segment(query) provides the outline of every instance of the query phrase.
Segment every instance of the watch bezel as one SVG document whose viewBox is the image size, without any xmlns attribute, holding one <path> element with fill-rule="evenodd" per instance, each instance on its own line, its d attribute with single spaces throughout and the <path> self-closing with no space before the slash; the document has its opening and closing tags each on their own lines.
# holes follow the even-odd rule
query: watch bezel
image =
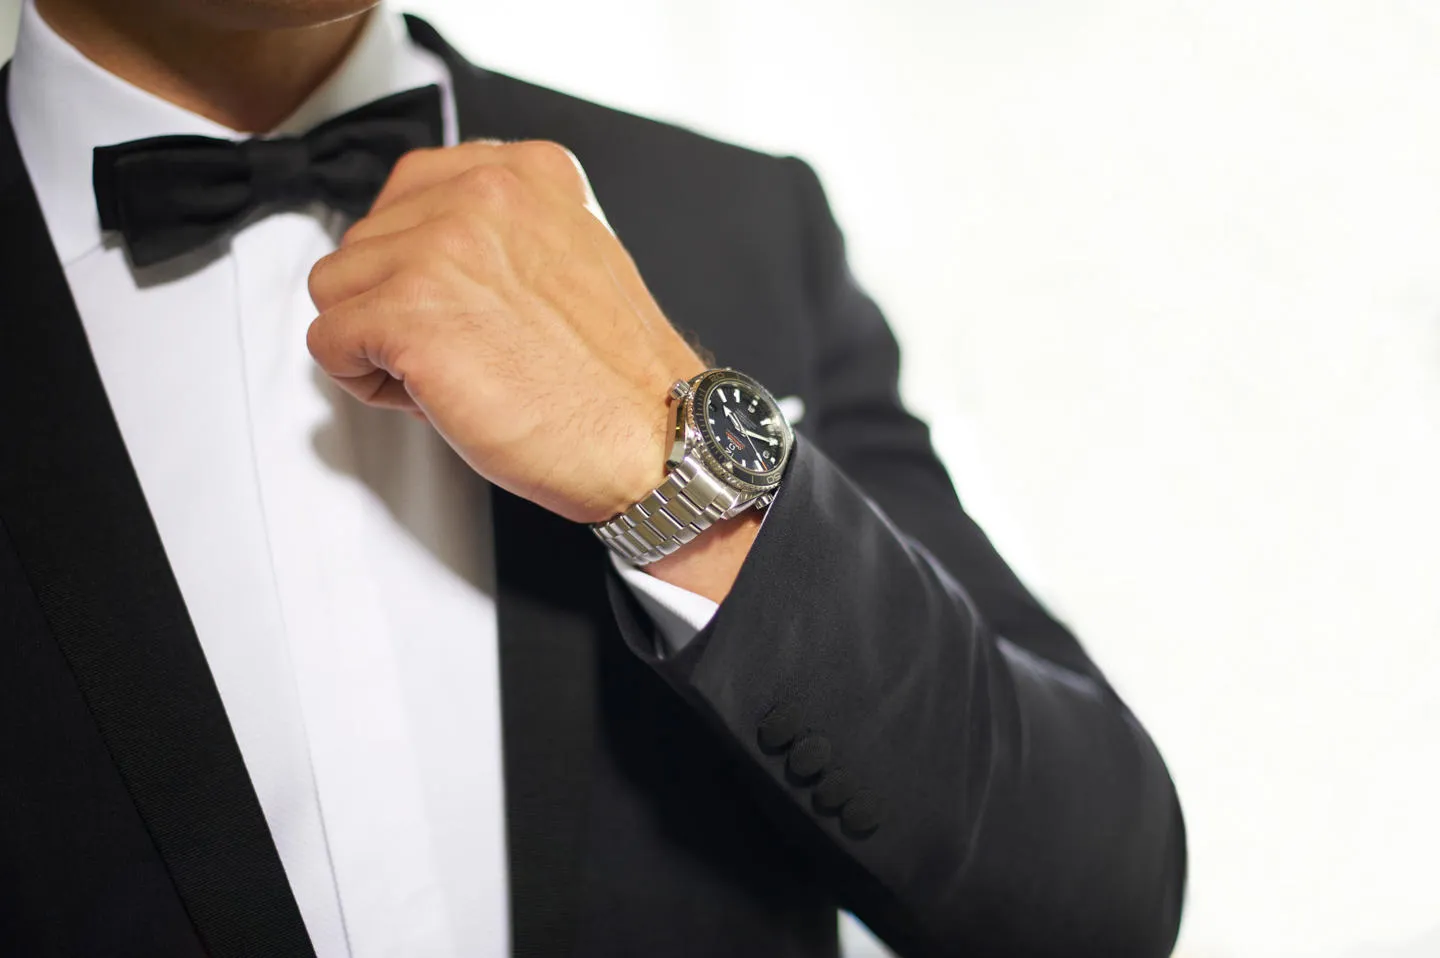
<svg viewBox="0 0 1440 958">
<path fill-rule="evenodd" d="M 793 429 L 772 393 L 751 376 L 729 367 L 719 367 L 705 372 L 691 381 L 689 394 L 685 399 L 684 422 L 687 434 L 695 439 L 694 446 L 709 472 L 720 480 L 748 497 L 756 497 L 770 492 L 778 487 L 793 447 Z M 782 427 L 782 450 L 775 467 L 763 473 L 755 473 L 736 464 L 719 451 L 718 443 L 700 420 L 696 410 L 704 408 L 714 390 L 730 381 L 758 395 L 772 408 Z"/>
</svg>

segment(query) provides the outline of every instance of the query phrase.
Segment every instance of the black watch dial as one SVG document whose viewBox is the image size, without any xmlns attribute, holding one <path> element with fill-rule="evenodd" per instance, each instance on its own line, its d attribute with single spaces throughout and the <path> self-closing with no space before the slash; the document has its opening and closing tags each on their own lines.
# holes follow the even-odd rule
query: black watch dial
<svg viewBox="0 0 1440 958">
<path fill-rule="evenodd" d="M 715 382 L 699 397 L 702 402 L 696 417 L 723 465 L 738 478 L 759 485 L 768 485 L 777 481 L 788 450 L 788 428 L 777 406 L 769 394 L 752 383 L 726 377 Z"/>
</svg>

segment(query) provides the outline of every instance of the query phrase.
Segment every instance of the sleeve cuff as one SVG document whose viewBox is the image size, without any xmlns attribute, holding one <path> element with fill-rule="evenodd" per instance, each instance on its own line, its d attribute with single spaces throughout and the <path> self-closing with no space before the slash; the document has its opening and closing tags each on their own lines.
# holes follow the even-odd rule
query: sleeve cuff
<svg viewBox="0 0 1440 958">
<path fill-rule="evenodd" d="M 667 657 L 682 651 L 710 622 L 718 609 L 718 604 L 707 598 L 657 578 L 627 563 L 611 552 L 610 558 L 618 574 L 637 599 L 656 627 L 663 647 L 660 651 Z"/>
</svg>

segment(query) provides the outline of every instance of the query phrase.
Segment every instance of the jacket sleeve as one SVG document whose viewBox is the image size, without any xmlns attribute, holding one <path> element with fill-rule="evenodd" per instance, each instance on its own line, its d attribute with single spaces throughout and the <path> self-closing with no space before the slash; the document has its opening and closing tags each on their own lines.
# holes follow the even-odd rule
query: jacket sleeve
<svg viewBox="0 0 1440 958">
<path fill-rule="evenodd" d="M 672 659 L 656 658 L 651 638 L 621 616 L 627 642 L 731 743 L 764 799 L 833 879 L 837 898 L 901 955 L 1108 956 L 1146 958 L 1170 954 L 1178 929 L 1187 867 L 1184 828 L 1175 790 L 1154 744 L 1069 631 L 1032 598 L 960 505 L 923 424 L 904 410 L 897 391 L 899 349 L 882 316 L 850 277 L 839 232 L 812 171 L 787 160 L 806 219 L 806 251 L 819 363 L 816 391 L 783 485 L 731 592 L 707 628 Z"/>
</svg>

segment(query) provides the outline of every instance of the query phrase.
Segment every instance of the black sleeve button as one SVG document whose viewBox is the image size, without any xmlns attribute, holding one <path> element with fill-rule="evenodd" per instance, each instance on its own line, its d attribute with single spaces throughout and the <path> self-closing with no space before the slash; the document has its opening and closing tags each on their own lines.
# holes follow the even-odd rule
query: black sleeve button
<svg viewBox="0 0 1440 958">
<path fill-rule="evenodd" d="M 815 788 L 812 796 L 815 809 L 823 814 L 836 814 L 856 792 L 856 786 L 853 775 L 846 768 L 835 768 L 828 771 Z"/>
<path fill-rule="evenodd" d="M 778 752 L 788 747 L 802 728 L 800 712 L 794 705 L 783 704 L 771 709 L 760 722 L 757 736 L 760 747 L 767 752 Z"/>
<path fill-rule="evenodd" d="M 869 789 L 861 788 L 852 795 L 842 808 L 840 822 L 846 833 L 854 837 L 864 837 L 874 832 L 881 823 L 884 816 L 883 802 L 878 795 Z"/>
<path fill-rule="evenodd" d="M 791 747 L 787 761 L 788 770 L 795 778 L 802 780 L 810 780 L 824 770 L 831 757 L 831 746 L 829 740 L 822 735 L 810 734 L 801 738 Z"/>
</svg>

